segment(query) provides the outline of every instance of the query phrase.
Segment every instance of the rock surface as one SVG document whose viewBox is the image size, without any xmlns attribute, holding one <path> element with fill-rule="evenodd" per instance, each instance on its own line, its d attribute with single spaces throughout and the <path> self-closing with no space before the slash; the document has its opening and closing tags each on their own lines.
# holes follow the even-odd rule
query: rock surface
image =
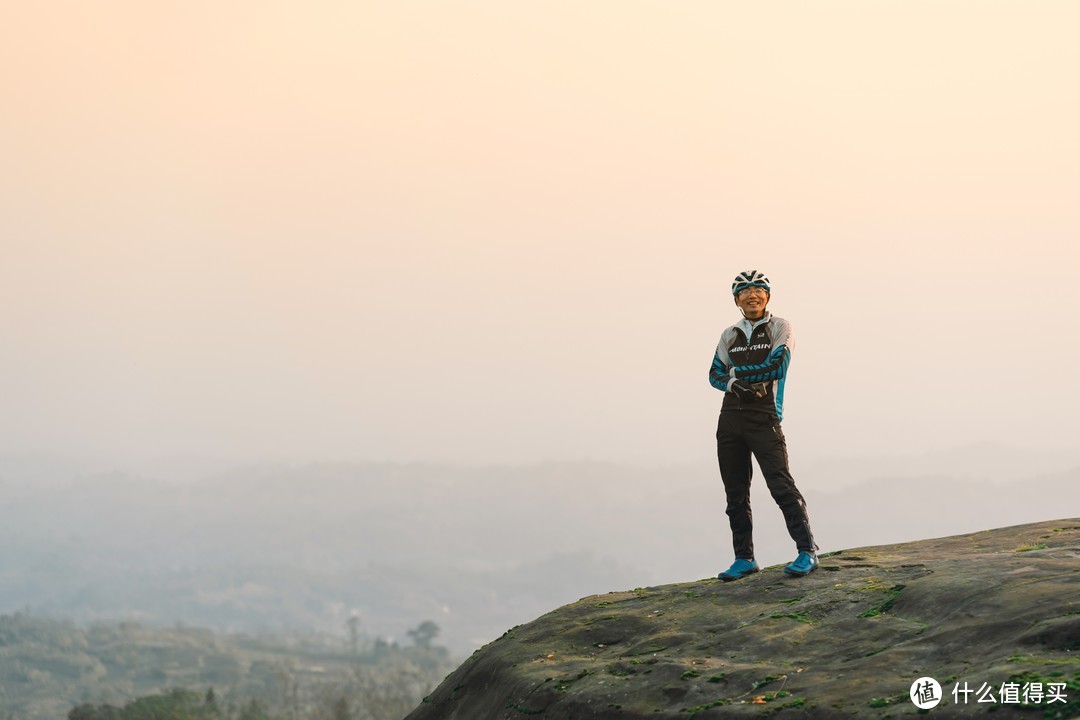
<svg viewBox="0 0 1080 720">
<path fill-rule="evenodd" d="M 823 556 L 818 570 L 804 578 L 787 577 L 777 565 L 733 584 L 711 579 L 587 597 L 513 629 L 481 649 L 449 676 L 406 720 L 488 720 L 534 716 L 554 720 L 677 718 L 681 720 L 738 717 L 823 718 L 904 717 L 924 713 L 943 718 L 980 716 L 992 711 L 995 718 L 1080 718 L 1080 517 L 900 544 L 849 549 Z M 1064 683 L 1065 702 L 1003 703 L 999 699 L 1002 683 L 1033 686 Z M 908 696 L 913 681 L 927 675 L 941 683 L 943 699 L 936 708 L 920 711 Z M 953 696 L 963 686 L 978 691 L 986 683 L 997 703 L 977 702 L 977 694 Z"/>
</svg>

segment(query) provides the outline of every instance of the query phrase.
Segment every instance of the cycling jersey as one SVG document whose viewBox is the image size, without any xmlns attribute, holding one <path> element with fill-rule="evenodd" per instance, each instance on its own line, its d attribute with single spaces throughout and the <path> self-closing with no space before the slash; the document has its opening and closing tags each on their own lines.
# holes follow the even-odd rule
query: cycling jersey
<svg viewBox="0 0 1080 720">
<path fill-rule="evenodd" d="M 709 375 L 710 383 L 716 388 L 725 392 L 721 412 L 748 410 L 771 413 L 779 419 L 783 418 L 783 399 L 786 374 L 790 361 L 793 342 L 790 323 L 767 312 L 764 317 L 756 321 L 744 319 L 724 331 L 718 344 Z M 742 402 L 730 389 L 729 384 L 736 379 L 751 384 L 763 383 L 766 391 L 764 397 Z"/>
</svg>

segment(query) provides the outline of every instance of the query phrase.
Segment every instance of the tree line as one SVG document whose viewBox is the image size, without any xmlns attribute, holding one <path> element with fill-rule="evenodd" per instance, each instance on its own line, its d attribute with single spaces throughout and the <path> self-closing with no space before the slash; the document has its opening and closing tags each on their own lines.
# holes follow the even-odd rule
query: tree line
<svg viewBox="0 0 1080 720">
<path fill-rule="evenodd" d="M 445 648 L 436 644 L 439 626 L 426 620 L 407 633 L 411 641 L 405 646 L 363 634 L 354 618 L 338 637 L 308 635 L 229 635 L 196 628 L 153 628 L 130 622 L 93 625 L 84 629 L 64 620 L 41 618 L 25 612 L 0 616 L 0 720 L 40 720 L 66 717 L 75 720 L 166 720 L 185 717 L 194 720 L 398 720 L 415 707 L 456 664 Z"/>
</svg>

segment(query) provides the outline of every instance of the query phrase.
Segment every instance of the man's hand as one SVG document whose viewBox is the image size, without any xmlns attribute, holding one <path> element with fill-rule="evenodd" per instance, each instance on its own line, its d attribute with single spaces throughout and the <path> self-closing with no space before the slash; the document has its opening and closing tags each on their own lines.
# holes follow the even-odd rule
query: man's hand
<svg viewBox="0 0 1080 720">
<path fill-rule="evenodd" d="M 740 401 L 747 402 L 763 397 L 762 395 L 757 392 L 748 384 L 740 380 L 733 380 L 729 386 L 732 392 L 737 396 Z"/>
</svg>

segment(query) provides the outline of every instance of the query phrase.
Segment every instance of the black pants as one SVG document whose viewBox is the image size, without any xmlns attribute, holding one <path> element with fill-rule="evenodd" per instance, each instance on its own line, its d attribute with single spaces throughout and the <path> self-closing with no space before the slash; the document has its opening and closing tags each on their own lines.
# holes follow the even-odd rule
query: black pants
<svg viewBox="0 0 1080 720">
<path fill-rule="evenodd" d="M 799 552 L 814 552 L 818 549 L 812 535 L 804 498 L 796 487 L 788 466 L 786 442 L 778 419 L 769 413 L 754 411 L 728 411 L 720 415 L 716 434 L 718 459 L 727 499 L 727 514 L 729 518 L 736 558 L 750 559 L 754 557 L 752 533 L 752 515 L 750 501 L 750 489 L 752 474 L 751 453 L 756 458 L 771 494 L 783 513 L 789 533 Z"/>
</svg>

